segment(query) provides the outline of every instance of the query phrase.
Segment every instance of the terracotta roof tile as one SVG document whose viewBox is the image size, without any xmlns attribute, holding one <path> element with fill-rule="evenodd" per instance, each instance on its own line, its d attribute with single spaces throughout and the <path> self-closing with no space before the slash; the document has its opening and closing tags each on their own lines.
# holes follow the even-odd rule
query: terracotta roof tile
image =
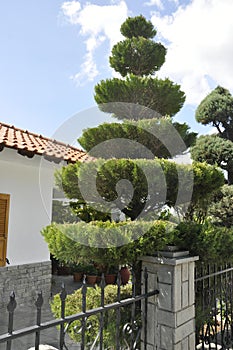
<svg viewBox="0 0 233 350">
<path fill-rule="evenodd" d="M 67 161 L 69 163 L 74 163 L 77 161 L 86 161 L 92 159 L 85 152 L 79 149 L 61 142 L 47 138 L 37 134 L 26 131 L 0 122 L 0 151 L 2 151 L 4 147 L 16 149 L 22 155 L 32 158 L 35 154 L 43 156 L 47 159 L 56 163 L 58 163 L 63 160 Z"/>
</svg>

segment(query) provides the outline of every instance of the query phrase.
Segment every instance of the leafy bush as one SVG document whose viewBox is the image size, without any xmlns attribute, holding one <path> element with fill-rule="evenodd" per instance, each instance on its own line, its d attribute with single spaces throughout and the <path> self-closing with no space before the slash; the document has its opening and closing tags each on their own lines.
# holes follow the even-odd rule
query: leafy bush
<svg viewBox="0 0 233 350">
<path fill-rule="evenodd" d="M 113 349 L 112 344 L 115 344 L 116 330 L 116 310 L 110 310 L 104 314 L 104 349 Z M 99 320 L 100 314 L 88 318 L 86 326 L 85 337 L 85 348 L 89 350 L 99 331 Z M 67 296 L 65 314 L 66 316 L 73 315 L 82 311 L 82 290 L 78 289 L 72 294 Z M 90 310 L 101 306 L 101 288 L 97 286 L 94 288 L 87 288 L 86 309 Z M 117 301 L 117 286 L 111 285 L 107 285 L 105 288 L 105 298 L 104 303 L 105 305 L 113 303 Z M 81 327 L 81 321 L 78 320 L 72 323 L 68 330 L 70 337 L 77 342 L 81 342 L 81 334 L 77 332 Z M 56 294 L 51 304 L 51 308 L 53 313 L 56 318 L 60 318 L 61 302 L 59 294 Z M 121 323 L 120 327 L 121 341 L 122 343 L 122 331 L 123 327 L 130 319 L 131 308 L 127 305 L 121 313 Z M 121 288 L 121 299 L 125 299 L 131 297 L 132 293 L 132 289 L 131 285 L 127 285 Z"/>
<path fill-rule="evenodd" d="M 170 223 L 163 221 L 146 222 L 144 221 L 128 221 L 119 223 L 111 222 L 100 222 L 85 223 L 81 222 L 74 224 L 69 224 L 59 225 L 53 224 L 48 226 L 42 230 L 42 234 L 49 247 L 50 252 L 58 259 L 69 263 L 88 262 L 92 261 L 99 265 L 103 265 L 107 268 L 111 266 L 115 266 L 130 263 L 132 264 L 136 262 L 139 256 L 146 255 L 153 255 L 156 251 L 164 248 L 166 244 L 171 243 L 173 239 L 172 232 L 170 228 Z"/>
<path fill-rule="evenodd" d="M 213 201 L 210 206 L 208 212 L 211 218 L 211 220 L 215 225 L 220 226 L 224 226 L 229 228 L 233 227 L 233 185 L 224 185 L 216 194 L 213 199 Z"/>
<path fill-rule="evenodd" d="M 232 261 L 233 253 L 233 228 L 230 229 L 226 227 L 218 227 L 207 221 L 203 224 L 191 223 L 186 223 L 184 222 L 179 224 L 174 232 L 174 242 L 182 249 L 188 249 L 192 255 L 198 255 L 202 262 L 216 263 L 216 261 L 219 263 L 223 262 Z"/>
</svg>

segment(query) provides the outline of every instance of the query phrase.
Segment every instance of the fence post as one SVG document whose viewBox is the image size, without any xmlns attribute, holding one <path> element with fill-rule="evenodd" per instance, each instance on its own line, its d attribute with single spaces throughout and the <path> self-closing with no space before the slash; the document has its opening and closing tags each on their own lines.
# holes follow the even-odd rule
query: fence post
<svg viewBox="0 0 233 350">
<path fill-rule="evenodd" d="M 143 329 L 142 336 L 142 344 L 146 338 L 148 344 L 143 344 L 143 348 L 150 350 L 195 350 L 195 295 L 194 276 L 195 262 L 199 257 L 182 256 L 182 253 L 177 254 L 170 252 L 165 252 L 166 257 L 162 256 L 162 251 L 161 256 L 155 257 L 148 256 L 141 258 L 142 262 L 142 268 L 147 268 L 148 274 L 148 291 L 159 289 L 159 295 L 148 298 L 148 308 L 147 337 L 143 336 L 145 329 Z"/>
</svg>

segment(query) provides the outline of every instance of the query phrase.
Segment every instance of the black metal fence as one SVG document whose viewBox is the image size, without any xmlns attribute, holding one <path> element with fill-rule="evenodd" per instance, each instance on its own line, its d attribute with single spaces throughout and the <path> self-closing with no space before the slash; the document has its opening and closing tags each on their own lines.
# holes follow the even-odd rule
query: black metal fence
<svg viewBox="0 0 233 350">
<path fill-rule="evenodd" d="M 199 264 L 196 269 L 195 289 L 196 295 L 196 349 L 233 349 L 233 272 L 233 268 L 231 264 L 227 264 L 219 266 L 217 265 L 209 265 Z"/>
<path fill-rule="evenodd" d="M 43 331 L 57 326 L 59 330 L 59 350 L 68 349 L 66 342 L 66 336 L 72 326 L 78 335 L 80 340 L 79 347 L 81 350 L 88 349 L 96 349 L 100 350 L 105 349 L 104 341 L 105 331 L 105 319 L 110 310 L 115 310 L 115 323 L 113 331 L 115 342 L 110 348 L 115 350 L 124 349 L 141 349 L 141 340 L 143 337 L 143 349 L 146 350 L 147 336 L 147 313 L 148 307 L 147 302 L 148 298 L 157 294 L 157 290 L 148 292 L 148 275 L 146 269 L 143 274 L 143 286 L 144 293 L 139 295 L 135 294 L 135 277 L 132 273 L 132 295 L 125 299 L 121 299 L 121 280 L 119 274 L 117 280 L 117 301 L 110 304 L 105 305 L 105 280 L 103 274 L 100 284 L 101 293 L 100 298 L 100 306 L 94 309 L 87 310 L 87 288 L 90 288 L 86 285 L 85 278 L 81 290 L 81 311 L 75 314 L 66 316 L 66 308 L 67 294 L 64 284 L 60 294 L 60 318 L 51 320 L 46 322 L 41 322 L 42 318 L 43 295 L 40 292 L 35 303 L 36 309 L 36 317 L 35 324 L 31 326 L 22 329 L 14 330 L 14 317 L 17 310 L 17 305 L 14 292 L 11 293 L 9 302 L 7 306 L 8 316 L 8 332 L 0 336 L 0 345 L 5 343 L 5 350 L 12 350 L 12 341 L 27 335 L 34 337 L 35 350 L 39 350 L 40 338 Z M 86 334 L 89 330 L 91 326 L 90 318 L 97 315 L 98 325 L 97 337 L 91 341 L 87 339 Z M 125 315 L 126 307 L 129 318 L 125 323 Z M 74 326 L 75 321 L 80 321 L 80 327 Z M 143 313 L 141 310 L 141 303 L 143 300 Z M 140 306 L 140 313 L 138 313 L 138 306 Z M 141 332 L 143 324 L 143 334 Z M 124 319 L 124 325 L 122 322 Z"/>
</svg>

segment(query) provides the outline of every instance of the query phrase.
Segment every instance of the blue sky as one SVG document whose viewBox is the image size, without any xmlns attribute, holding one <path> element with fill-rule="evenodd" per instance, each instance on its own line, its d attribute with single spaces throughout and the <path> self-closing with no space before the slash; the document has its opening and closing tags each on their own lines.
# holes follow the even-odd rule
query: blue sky
<svg viewBox="0 0 233 350">
<path fill-rule="evenodd" d="M 79 113 L 96 105 L 93 98 L 94 85 L 103 79 L 113 76 L 114 72 L 109 68 L 108 59 L 112 45 L 121 39 L 119 29 L 121 24 L 127 17 L 142 14 L 152 21 L 158 32 L 156 39 L 164 43 L 168 49 L 166 63 L 158 74 L 162 77 L 168 77 L 181 85 L 187 96 L 187 102 L 176 118 L 180 121 L 186 121 L 193 130 L 203 133 L 209 132 L 211 128 L 199 126 L 195 121 L 194 116 L 196 106 L 218 83 L 233 92 L 233 23 L 231 18 L 233 11 L 233 0 L 144 0 L 118 0 L 112 1 L 98 0 L 84 1 L 13 0 L 1 2 L 0 7 L 0 121 L 51 137 L 67 119 L 78 113 L 81 128 L 100 122 L 96 115 L 96 109 L 84 117 Z"/>
</svg>

